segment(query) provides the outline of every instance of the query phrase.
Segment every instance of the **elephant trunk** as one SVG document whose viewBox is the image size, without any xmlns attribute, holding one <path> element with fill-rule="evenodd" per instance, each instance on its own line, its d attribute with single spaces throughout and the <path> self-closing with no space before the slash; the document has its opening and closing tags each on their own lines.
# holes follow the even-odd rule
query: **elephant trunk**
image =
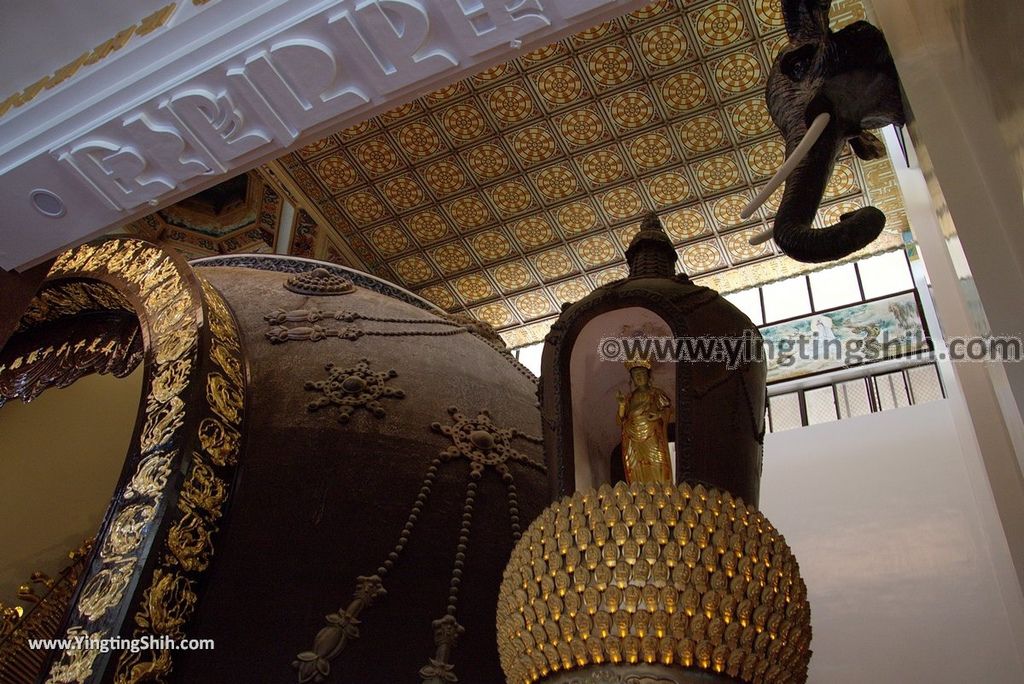
<svg viewBox="0 0 1024 684">
<path fill-rule="evenodd" d="M 846 137 L 834 123 L 829 125 L 803 161 L 786 181 L 784 193 L 774 222 L 774 239 L 782 251 L 792 258 L 801 262 L 818 263 L 838 260 L 868 245 L 879 236 L 885 224 L 885 216 L 879 209 L 868 206 L 843 215 L 838 224 L 815 230 L 812 225 L 837 159 L 846 142 Z M 803 131 L 794 131 L 787 139 L 787 155 L 791 154 L 801 139 Z"/>
</svg>

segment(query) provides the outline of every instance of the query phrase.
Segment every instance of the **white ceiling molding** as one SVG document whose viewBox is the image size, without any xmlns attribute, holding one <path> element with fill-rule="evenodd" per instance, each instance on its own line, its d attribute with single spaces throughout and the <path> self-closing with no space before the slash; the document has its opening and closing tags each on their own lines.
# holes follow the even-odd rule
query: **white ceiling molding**
<svg viewBox="0 0 1024 684">
<path fill-rule="evenodd" d="M 643 0 L 296 0 L 266 3 L 255 8 L 251 2 L 224 0 L 200 10 L 182 3 L 178 15 L 127 54 L 95 64 L 89 70 L 0 118 L 0 268 L 24 268 L 66 247 L 145 214 L 276 157 L 329 131 L 352 125 L 448 83 L 643 5 Z"/>
</svg>

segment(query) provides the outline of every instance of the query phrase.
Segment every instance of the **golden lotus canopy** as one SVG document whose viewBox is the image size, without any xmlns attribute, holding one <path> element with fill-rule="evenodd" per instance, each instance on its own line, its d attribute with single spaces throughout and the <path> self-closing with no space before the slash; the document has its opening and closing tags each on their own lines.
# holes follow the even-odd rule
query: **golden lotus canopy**
<svg viewBox="0 0 1024 684">
<path fill-rule="evenodd" d="M 782 536 L 760 512 L 724 491 L 699 485 L 618 482 L 614 487 L 605 484 L 596 491 L 578 492 L 548 507 L 529 527 L 507 566 L 499 597 L 497 617 L 501 663 L 510 684 L 531 684 L 535 682 L 653 682 L 671 684 L 723 680 L 703 678 L 705 674 L 723 675 L 740 682 L 784 683 L 805 681 L 810 654 L 810 613 L 804 584 L 795 558 Z"/>
</svg>

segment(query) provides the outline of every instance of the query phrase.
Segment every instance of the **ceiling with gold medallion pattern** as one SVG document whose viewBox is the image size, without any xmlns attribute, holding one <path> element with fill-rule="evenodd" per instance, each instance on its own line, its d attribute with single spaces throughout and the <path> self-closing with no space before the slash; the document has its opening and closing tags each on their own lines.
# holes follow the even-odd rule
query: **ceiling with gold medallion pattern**
<svg viewBox="0 0 1024 684">
<path fill-rule="evenodd" d="M 466 311 L 498 329 L 512 347 L 542 339 L 562 303 L 575 301 L 601 285 L 625 276 L 624 252 L 645 210 L 657 210 L 678 250 L 680 267 L 698 282 L 729 292 L 813 269 L 777 254 L 773 243 L 751 247 L 747 238 L 771 224 L 780 191 L 748 221 L 738 213 L 783 162 L 784 146 L 766 111 L 763 91 L 772 60 L 786 41 L 779 0 L 660 0 L 647 7 L 489 69 L 286 155 L 276 165 L 300 200 L 327 221 L 314 256 L 345 261 L 343 253 L 355 253 L 369 272 L 408 288 L 449 311 Z M 899 247 L 907 222 L 890 161 L 863 162 L 846 153 L 835 170 L 817 221 L 823 226 L 854 207 L 873 203 L 890 217 L 885 234 L 863 254 Z M 835 0 L 831 14 L 835 28 L 866 17 L 859 0 Z"/>
</svg>

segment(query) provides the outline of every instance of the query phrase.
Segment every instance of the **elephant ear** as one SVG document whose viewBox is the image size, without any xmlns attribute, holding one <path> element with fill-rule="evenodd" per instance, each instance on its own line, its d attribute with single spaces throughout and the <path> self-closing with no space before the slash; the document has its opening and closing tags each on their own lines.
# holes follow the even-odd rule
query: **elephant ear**
<svg viewBox="0 0 1024 684">
<path fill-rule="evenodd" d="M 782 9 L 788 36 L 791 42 L 816 41 L 823 41 L 829 33 L 829 11 L 832 0 L 782 0 Z"/>
</svg>

